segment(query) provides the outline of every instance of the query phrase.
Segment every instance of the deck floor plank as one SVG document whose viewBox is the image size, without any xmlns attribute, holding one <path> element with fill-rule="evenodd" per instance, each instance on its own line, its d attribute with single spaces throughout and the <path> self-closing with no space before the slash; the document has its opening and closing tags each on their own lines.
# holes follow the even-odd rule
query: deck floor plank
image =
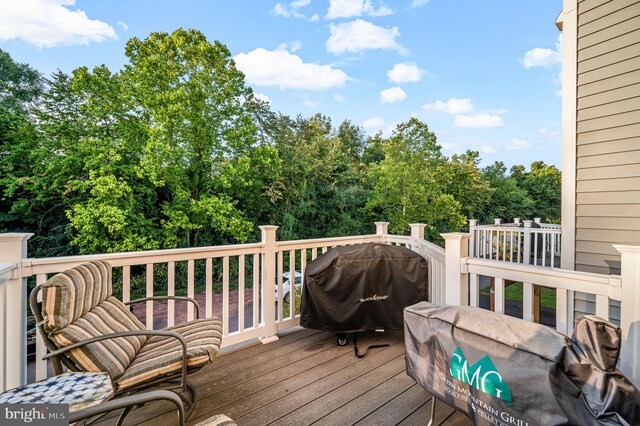
<svg viewBox="0 0 640 426">
<path fill-rule="evenodd" d="M 189 377 L 198 390 L 198 405 L 187 425 L 193 425 L 215 414 L 225 414 L 234 419 L 239 426 L 332 425 L 427 425 L 431 410 L 431 396 L 405 374 L 403 332 L 371 333 L 359 338 L 360 347 L 387 342 L 389 347 L 370 350 L 362 360 L 354 356 L 352 346 L 337 346 L 335 336 L 330 333 L 299 329 L 285 334 L 277 341 L 267 345 L 255 344 L 222 352 L 215 362 Z M 175 410 L 169 403 L 157 402 L 132 411 L 125 421 L 125 425 L 170 425 L 176 422 Z M 445 404 L 438 402 L 436 406 L 436 424 L 467 426 L 472 422 Z M 112 426 L 117 418 L 112 416 L 100 422 L 99 426 Z"/>
</svg>

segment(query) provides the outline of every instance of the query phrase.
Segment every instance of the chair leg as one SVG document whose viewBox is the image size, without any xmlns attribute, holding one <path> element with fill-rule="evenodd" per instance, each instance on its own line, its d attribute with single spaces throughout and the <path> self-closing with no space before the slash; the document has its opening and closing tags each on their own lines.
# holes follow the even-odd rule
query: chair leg
<svg viewBox="0 0 640 426">
<path fill-rule="evenodd" d="M 433 426 L 435 419 L 435 411 L 436 399 L 433 395 L 432 397 L 431 410 L 430 420 L 427 426 Z"/>
</svg>

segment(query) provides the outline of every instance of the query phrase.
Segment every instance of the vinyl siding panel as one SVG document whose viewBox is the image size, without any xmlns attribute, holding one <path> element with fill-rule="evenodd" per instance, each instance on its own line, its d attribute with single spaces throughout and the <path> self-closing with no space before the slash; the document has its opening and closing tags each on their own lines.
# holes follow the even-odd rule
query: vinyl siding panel
<svg viewBox="0 0 640 426">
<path fill-rule="evenodd" d="M 594 94 L 589 96 L 584 96 L 578 99 L 577 101 L 578 115 L 581 110 L 597 106 L 611 104 L 611 103 L 623 100 L 637 100 L 640 96 L 640 81 L 639 83 L 612 90 Z"/>
<path fill-rule="evenodd" d="M 636 111 L 640 109 L 640 105 L 638 103 L 638 99 L 632 98 L 619 101 L 615 101 L 602 105 L 595 106 L 590 108 L 585 108 L 577 112 L 577 120 L 582 121 L 606 117 L 627 112 Z"/>
<path fill-rule="evenodd" d="M 640 177 L 634 177 L 632 178 L 609 179 L 603 180 L 590 180 L 577 182 L 577 192 L 581 193 L 617 191 L 632 191 L 640 188 Z M 636 228 L 640 230 L 640 225 Z M 576 218 L 580 219 L 581 217 Z"/>
<path fill-rule="evenodd" d="M 609 141 L 586 145 L 577 146 L 577 156 L 581 159 L 590 156 L 597 156 L 625 152 L 630 152 L 636 150 L 640 147 L 640 138 L 633 138 L 613 141 Z"/>
<path fill-rule="evenodd" d="M 593 33 L 601 31 L 639 15 L 640 11 L 635 8 L 636 0 L 615 0 L 606 2 L 596 0 L 591 4 L 599 2 L 600 6 L 592 8 L 588 10 L 583 10 L 583 3 L 580 3 L 578 7 L 580 14 L 578 20 L 578 37 L 581 38 Z M 597 19 L 590 19 L 595 17 Z"/>
<path fill-rule="evenodd" d="M 609 275 L 620 273 L 620 256 L 612 245 L 616 243 L 640 243 L 640 0 L 583 0 L 578 5 L 578 33 L 576 153 L 576 211 L 575 234 L 575 270 Z M 595 295 L 576 292 L 574 302 L 575 316 L 595 313 Z M 610 301 L 610 320 L 618 324 L 620 316 L 619 302 Z"/>
</svg>

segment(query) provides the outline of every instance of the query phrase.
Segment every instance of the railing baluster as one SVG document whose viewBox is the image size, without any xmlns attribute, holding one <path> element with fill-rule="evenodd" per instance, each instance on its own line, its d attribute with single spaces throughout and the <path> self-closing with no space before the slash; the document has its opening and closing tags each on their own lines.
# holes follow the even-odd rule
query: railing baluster
<svg viewBox="0 0 640 426">
<path fill-rule="evenodd" d="M 470 301 L 469 299 L 470 306 L 476 307 L 479 306 L 479 278 L 478 274 L 472 273 L 469 275 L 470 279 Z"/>
<path fill-rule="evenodd" d="M 568 333 L 569 323 L 567 305 L 568 300 L 567 295 L 567 290 L 565 289 L 556 288 L 556 329 L 560 332 L 566 335 Z M 571 324 L 573 324 L 573 320 L 571 320 Z"/>
<path fill-rule="evenodd" d="M 505 282 L 503 278 L 495 278 L 495 282 L 494 305 L 494 311 L 501 314 L 504 313 L 505 293 Z"/>
<path fill-rule="evenodd" d="M 506 254 L 507 236 L 507 232 L 506 230 L 502 232 L 503 236 L 502 240 L 503 244 L 503 249 L 502 260 L 505 261 L 506 261 Z"/>
<path fill-rule="evenodd" d="M 512 262 L 514 261 L 513 252 L 514 233 L 513 230 L 510 230 L 509 245 L 509 261 Z"/>
<path fill-rule="evenodd" d="M 123 274 L 122 299 L 123 302 L 127 302 L 130 301 L 130 267 L 129 265 L 125 265 L 122 270 Z"/>
<path fill-rule="evenodd" d="M 187 262 L 187 296 L 191 298 L 195 298 L 195 288 L 194 290 L 195 285 L 194 280 L 195 282 L 195 263 L 194 259 L 189 259 Z M 187 319 L 190 321 L 194 319 L 194 307 L 192 303 L 187 303 Z"/>
<path fill-rule="evenodd" d="M 223 318 L 222 317 L 223 325 L 223 336 L 228 336 L 229 332 L 229 273 L 229 256 L 224 256 L 223 259 L 223 304 L 222 308 Z"/>
<path fill-rule="evenodd" d="M 213 259 L 209 257 L 205 261 L 205 317 L 209 318 L 213 316 Z"/>
<path fill-rule="evenodd" d="M 289 318 L 295 318 L 296 292 L 296 279 L 295 275 L 296 257 L 294 250 L 290 250 L 289 255 L 290 289 L 290 302 L 289 307 L 290 313 Z"/>
<path fill-rule="evenodd" d="M 609 298 L 606 296 L 600 295 L 596 295 L 596 299 L 595 314 L 600 317 L 609 322 L 609 305 L 610 307 Z"/>
<path fill-rule="evenodd" d="M 240 332 L 244 331 L 245 327 L 245 261 L 245 255 L 240 255 L 238 259 L 238 288 L 237 292 L 238 296 L 238 304 L 237 302 L 238 310 L 238 331 Z"/>
<path fill-rule="evenodd" d="M 253 328 L 258 328 L 260 321 L 260 310 L 259 312 L 260 304 L 260 254 L 254 254 L 253 257 L 253 281 L 252 279 L 253 297 L 252 301 L 253 307 L 253 316 L 252 320 L 253 324 Z"/>
<path fill-rule="evenodd" d="M 36 369 L 35 374 L 36 381 L 38 381 L 46 379 L 48 375 L 48 361 L 41 359 L 46 355 L 47 351 L 42 335 L 41 335 L 39 327 L 36 326 L 36 340 L 35 344 L 36 348 L 35 360 L 35 364 Z M 47 274 L 38 274 L 36 277 L 36 284 L 39 285 L 44 284 L 47 280 Z M 38 292 L 38 302 L 42 302 L 42 292 Z"/>
<path fill-rule="evenodd" d="M 281 252 L 277 252 L 277 264 L 276 281 L 276 285 L 278 290 L 277 309 L 277 320 L 282 321 L 284 313 L 283 304 L 283 300 L 284 296 L 283 291 L 283 276 L 282 278 L 283 270 L 283 262 L 284 252 L 280 251 Z"/>
<path fill-rule="evenodd" d="M 170 296 L 175 296 L 175 262 L 170 260 L 167 264 L 167 285 L 168 289 L 167 294 Z M 168 300 L 167 319 L 167 326 L 171 326 L 175 325 L 175 300 Z"/>
<path fill-rule="evenodd" d="M 154 294 L 154 263 L 150 263 L 146 265 L 146 297 L 152 297 Z M 153 301 L 147 301 L 146 304 L 146 317 L 145 315 L 146 328 L 152 331 L 154 326 L 153 323 Z"/>
<path fill-rule="evenodd" d="M 528 282 L 523 282 L 523 319 L 527 321 L 534 322 L 534 289 L 533 284 Z"/>
<path fill-rule="evenodd" d="M 312 250 L 312 260 L 315 260 L 317 257 L 317 249 L 318 248 L 314 247 L 310 250 Z"/>
</svg>

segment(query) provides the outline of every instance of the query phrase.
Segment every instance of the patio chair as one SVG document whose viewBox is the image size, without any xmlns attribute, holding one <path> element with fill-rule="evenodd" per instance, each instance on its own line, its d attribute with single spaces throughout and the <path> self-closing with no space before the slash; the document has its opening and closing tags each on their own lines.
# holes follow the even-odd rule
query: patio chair
<svg viewBox="0 0 640 426">
<path fill-rule="evenodd" d="M 63 364 L 69 371 L 108 372 L 112 380 L 116 396 L 140 393 L 144 391 L 163 389 L 174 391 L 183 400 L 186 410 L 185 415 L 188 419 L 195 407 L 196 397 L 196 388 L 187 381 L 187 375 L 212 362 L 220 348 L 222 333 L 222 321 L 218 318 L 198 319 L 160 330 L 146 330 L 144 326 L 131 312 L 128 305 L 151 300 L 173 299 L 187 301 L 195 305 L 195 314 L 199 318 L 199 307 L 194 299 L 176 296 L 154 296 L 123 303 L 112 295 L 112 267 L 104 261 L 93 261 L 57 274 L 45 283 L 36 287 L 30 294 L 30 305 L 41 335 L 49 352 L 43 359 L 51 359 L 55 374 L 61 374 Z M 126 407 L 118 421 L 119 425 L 132 407 Z M 38 302 L 38 294 L 42 290 L 42 303 Z M 141 395 L 141 406 L 148 401 Z"/>
</svg>

